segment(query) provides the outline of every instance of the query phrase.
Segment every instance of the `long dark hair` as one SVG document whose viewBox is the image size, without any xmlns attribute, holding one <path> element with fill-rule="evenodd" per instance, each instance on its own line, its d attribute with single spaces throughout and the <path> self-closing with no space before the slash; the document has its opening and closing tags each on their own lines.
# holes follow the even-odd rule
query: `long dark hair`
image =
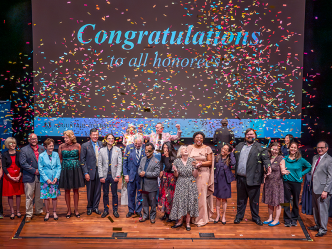
<svg viewBox="0 0 332 249">
<path fill-rule="evenodd" d="M 292 144 L 295 144 L 297 147 L 297 152 L 295 154 L 295 159 L 297 162 L 300 158 L 301 159 L 302 156 L 300 151 L 299 148 L 299 144 L 297 142 L 293 141 L 289 144 L 289 150 Z"/>
<path fill-rule="evenodd" d="M 169 153 L 169 159 L 170 163 L 173 163 L 176 158 L 177 158 L 177 154 L 175 150 L 174 145 L 170 142 L 164 142 L 162 146 L 162 151 L 164 147 L 165 144 L 167 146 Z M 162 152 L 161 159 L 161 160 L 162 165 L 165 161 L 165 157 L 164 152 Z"/>
<path fill-rule="evenodd" d="M 228 154 L 226 158 L 225 163 L 228 167 L 230 163 L 230 154 Z M 228 143 L 227 143 L 223 146 L 227 145 L 225 146 L 228 146 L 228 152 L 232 152 L 233 148 L 232 145 L 231 145 Z M 218 154 L 216 158 L 216 162 L 218 162 L 221 158 L 221 152 L 220 150 L 220 154 Z"/>
</svg>

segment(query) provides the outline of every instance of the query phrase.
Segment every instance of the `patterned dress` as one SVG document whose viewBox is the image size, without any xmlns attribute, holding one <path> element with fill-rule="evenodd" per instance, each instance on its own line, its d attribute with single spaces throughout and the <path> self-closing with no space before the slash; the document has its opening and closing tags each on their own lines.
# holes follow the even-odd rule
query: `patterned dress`
<svg viewBox="0 0 332 249">
<path fill-rule="evenodd" d="M 272 173 L 265 178 L 265 182 L 263 190 L 262 198 L 262 202 L 271 206 L 277 206 L 281 204 L 279 203 L 284 203 L 284 191 L 283 178 L 281 172 L 280 166 L 280 162 L 283 160 L 283 156 L 279 155 L 275 159 L 271 165 Z"/>
<path fill-rule="evenodd" d="M 177 180 L 176 185 L 172 208 L 170 216 L 170 220 L 177 220 L 189 213 L 191 217 L 198 217 L 199 213 L 198 208 L 198 192 L 196 184 L 196 180 L 192 173 L 194 169 L 192 162 L 195 160 L 189 157 L 185 166 L 181 159 L 175 159 L 174 164 L 177 168 L 179 176 Z"/>
<path fill-rule="evenodd" d="M 40 181 L 40 185 L 41 191 L 40 199 L 51 199 L 56 198 L 61 195 L 61 193 L 59 187 L 59 182 L 58 180 L 56 184 L 49 184 L 46 182 L 44 182 Z M 50 161 L 44 161 L 44 157 L 42 160 L 40 156 L 39 158 L 39 162 L 40 164 L 44 163 L 46 164 L 47 163 L 51 164 L 52 162 L 52 160 L 57 160 L 58 165 L 60 165 L 60 163 L 59 158 L 52 158 L 52 153 L 51 155 L 47 155 L 49 160 Z M 53 181 L 56 176 L 54 175 L 53 174 L 50 178 L 51 181 Z M 39 171 L 41 171 L 40 167 L 39 166 Z M 56 173 L 56 170 L 54 170 L 54 173 Z"/>
<path fill-rule="evenodd" d="M 61 171 L 59 186 L 61 188 L 63 188 L 67 190 L 73 189 L 77 189 L 85 186 L 84 181 L 83 173 L 80 165 L 79 156 L 80 150 L 80 146 L 78 143 L 73 149 L 69 150 L 65 148 L 68 145 L 63 144 L 59 147 L 59 151 L 60 159 L 62 158 Z"/>
</svg>

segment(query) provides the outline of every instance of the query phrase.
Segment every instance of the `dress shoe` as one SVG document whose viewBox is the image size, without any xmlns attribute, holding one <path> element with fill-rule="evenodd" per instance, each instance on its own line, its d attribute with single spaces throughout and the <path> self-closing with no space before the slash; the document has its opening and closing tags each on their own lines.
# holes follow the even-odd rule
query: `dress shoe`
<svg viewBox="0 0 332 249">
<path fill-rule="evenodd" d="M 182 226 L 184 224 L 182 223 L 178 225 L 175 224 L 174 226 L 170 227 L 172 228 L 177 228 Z"/>
<path fill-rule="evenodd" d="M 126 216 L 126 218 L 130 218 L 133 214 L 134 213 L 128 212 Z"/>
<path fill-rule="evenodd" d="M 272 223 L 271 223 L 267 225 L 271 227 L 275 226 L 280 225 L 280 222 L 278 222 L 274 224 Z"/>
<path fill-rule="evenodd" d="M 168 223 L 173 222 L 173 219 L 172 221 L 169 217 L 166 222 Z"/>
<path fill-rule="evenodd" d="M 98 209 L 94 209 L 93 212 L 94 212 L 98 215 L 102 214 L 101 213 Z"/>
<path fill-rule="evenodd" d="M 144 222 L 148 219 L 147 218 L 143 218 L 138 221 L 140 222 Z"/>
<path fill-rule="evenodd" d="M 10 217 L 11 220 L 14 220 L 15 218 L 15 214 L 13 212 Z"/>
<path fill-rule="evenodd" d="M 262 226 L 263 226 L 263 222 L 260 220 L 256 220 L 258 221 L 254 221 L 257 225 Z"/>
<path fill-rule="evenodd" d="M 327 234 L 325 233 L 319 232 L 314 236 L 317 237 L 321 237 Z"/>
<path fill-rule="evenodd" d="M 104 211 L 102 215 L 101 214 L 101 218 L 105 218 L 109 213 L 108 211 Z"/>
<path fill-rule="evenodd" d="M 285 223 L 285 225 L 284 223 L 285 227 L 291 227 L 293 225 L 290 223 Z"/>
<path fill-rule="evenodd" d="M 224 225 L 226 225 L 226 222 L 220 222 Z"/>
<path fill-rule="evenodd" d="M 155 223 L 155 219 L 151 219 L 150 221 L 152 225 L 153 224 Z"/>
<path fill-rule="evenodd" d="M 316 226 L 308 227 L 308 230 L 319 231 L 319 226 L 315 225 Z"/>
<path fill-rule="evenodd" d="M 190 224 L 189 226 L 186 226 L 186 230 L 189 231 L 191 230 Z"/>
<path fill-rule="evenodd" d="M 142 213 L 140 212 L 136 213 L 137 216 L 142 217 Z"/>
<path fill-rule="evenodd" d="M 0 213 L 0 219 L 3 219 L 4 217 L 2 213 Z"/>
<path fill-rule="evenodd" d="M 26 217 L 25 222 L 26 223 L 32 222 L 31 221 L 31 217 Z"/>
<path fill-rule="evenodd" d="M 263 224 L 269 224 L 273 222 L 273 220 L 269 221 L 264 221 Z"/>
<path fill-rule="evenodd" d="M 117 211 L 113 211 L 113 214 L 115 218 L 119 218 L 119 215 Z"/>
<path fill-rule="evenodd" d="M 234 224 L 241 224 L 239 223 L 243 220 L 241 219 L 237 218 L 234 220 Z"/>
<path fill-rule="evenodd" d="M 45 216 L 44 221 L 48 221 L 49 219 L 49 217 L 46 218 Z M 48 214 L 50 213 L 48 212 L 47 212 Z"/>
<path fill-rule="evenodd" d="M 92 210 L 87 210 L 87 215 L 91 215 L 92 214 Z"/>
<path fill-rule="evenodd" d="M 169 216 L 165 213 L 163 217 L 162 216 L 161 220 L 166 220 L 168 217 Z"/>
<path fill-rule="evenodd" d="M 294 221 L 294 219 L 291 223 L 292 226 L 297 226 L 297 221 Z"/>
</svg>

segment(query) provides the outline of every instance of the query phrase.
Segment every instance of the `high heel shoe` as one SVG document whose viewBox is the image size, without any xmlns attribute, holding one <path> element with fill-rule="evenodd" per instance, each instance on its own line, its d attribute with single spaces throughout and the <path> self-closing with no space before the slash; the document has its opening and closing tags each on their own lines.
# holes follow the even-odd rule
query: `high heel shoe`
<svg viewBox="0 0 332 249">
<path fill-rule="evenodd" d="M 215 220 L 214 219 L 214 224 L 216 224 L 220 221 L 220 217 L 217 221 Z"/>
<path fill-rule="evenodd" d="M 53 212 L 54 219 L 54 220 L 58 220 L 58 216 L 56 217 L 55 218 L 54 214 L 56 214 L 56 212 Z"/>
<path fill-rule="evenodd" d="M 66 217 L 67 219 L 71 218 L 71 213 L 69 214 L 67 214 Z"/>
<path fill-rule="evenodd" d="M 182 226 L 183 224 L 182 222 L 181 224 L 172 226 L 171 228 L 177 228 Z"/>
<path fill-rule="evenodd" d="M 162 216 L 161 220 L 166 220 L 168 217 L 167 213 L 165 213 L 163 217 Z"/>
<path fill-rule="evenodd" d="M 189 231 L 191 230 L 191 228 L 190 224 L 188 225 L 186 225 L 186 230 Z"/>
<path fill-rule="evenodd" d="M 48 221 L 49 220 L 49 216 L 47 219 L 45 216 L 44 221 Z M 48 213 L 49 215 L 49 212 L 45 212 Z"/>
<path fill-rule="evenodd" d="M 21 218 L 22 216 L 20 212 L 17 212 L 17 216 L 16 214 L 17 218 Z M 21 215 L 18 215 L 19 214 Z"/>
<path fill-rule="evenodd" d="M 15 217 L 15 214 L 13 212 L 10 217 L 10 218 L 12 221 Z M 14 216 L 12 216 L 13 214 Z"/>
<path fill-rule="evenodd" d="M 78 218 L 80 218 L 80 214 L 78 213 L 77 215 L 75 212 L 75 216 Z"/>
<path fill-rule="evenodd" d="M 225 222 L 220 222 L 224 225 L 227 223 Z"/>
</svg>

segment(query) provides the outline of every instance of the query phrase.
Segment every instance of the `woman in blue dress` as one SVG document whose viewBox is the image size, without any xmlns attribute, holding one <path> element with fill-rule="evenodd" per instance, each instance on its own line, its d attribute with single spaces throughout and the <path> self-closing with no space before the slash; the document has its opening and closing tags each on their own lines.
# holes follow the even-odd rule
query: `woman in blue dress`
<svg viewBox="0 0 332 249">
<path fill-rule="evenodd" d="M 80 157 L 81 146 L 77 142 L 76 138 L 72 130 L 68 130 L 64 132 L 64 142 L 66 143 L 60 145 L 58 150 L 62 167 L 61 168 L 59 187 L 65 189 L 65 197 L 67 208 L 67 213 L 66 218 L 71 218 L 70 190 L 73 189 L 74 195 L 74 200 L 75 216 L 80 219 L 80 215 L 78 209 L 79 192 L 78 191 L 80 187 L 84 187 L 84 178 L 79 159 Z"/>
<path fill-rule="evenodd" d="M 61 169 L 60 159 L 58 153 L 53 151 L 54 147 L 54 140 L 50 138 L 47 138 L 44 143 L 46 150 L 40 154 L 38 162 L 38 169 L 40 176 L 40 183 L 41 193 L 40 198 L 45 200 L 44 201 L 46 209 L 46 215 L 43 221 L 47 221 L 49 219 L 49 215 L 50 199 L 52 199 L 53 210 L 53 214 L 54 220 L 58 220 L 58 217 L 56 213 L 57 200 L 57 196 L 61 194 L 58 186 Z"/>
</svg>

